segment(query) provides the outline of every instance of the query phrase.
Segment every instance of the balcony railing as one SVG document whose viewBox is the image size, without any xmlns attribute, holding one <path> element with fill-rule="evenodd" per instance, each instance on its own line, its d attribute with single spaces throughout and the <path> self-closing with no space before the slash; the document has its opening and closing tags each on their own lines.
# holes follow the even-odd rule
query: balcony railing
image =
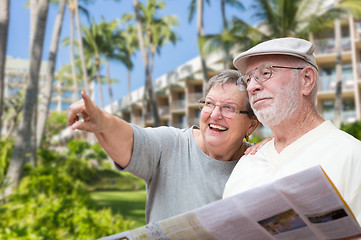
<svg viewBox="0 0 361 240">
<path fill-rule="evenodd" d="M 355 22 L 356 28 L 359 32 L 360 30 L 361 32 L 361 21 L 357 21 Z"/>
<path fill-rule="evenodd" d="M 324 76 L 320 76 L 321 88 L 320 90 L 323 91 L 327 91 L 334 90 L 336 86 L 336 75 L 326 75 Z M 345 89 L 352 89 L 353 87 L 353 74 L 351 73 L 345 73 L 347 74 L 342 74 L 342 87 Z"/>
<path fill-rule="evenodd" d="M 352 122 L 356 120 L 356 112 L 355 110 L 351 110 L 349 111 L 342 111 L 342 121 L 347 123 L 348 122 Z M 323 117 L 326 121 L 327 120 L 333 121 L 334 117 L 334 111 L 332 110 L 332 111 L 325 112 L 323 113 Z"/>
<path fill-rule="evenodd" d="M 335 39 L 333 38 L 329 38 L 327 39 L 321 39 L 315 40 L 315 45 L 316 49 L 315 53 L 318 54 L 331 54 L 335 53 L 336 49 L 335 48 Z M 341 41 L 341 50 L 344 51 L 351 51 L 351 40 L 348 36 L 347 38 L 342 38 Z"/>
<path fill-rule="evenodd" d="M 192 118 L 188 119 L 188 125 L 191 126 L 195 125 L 199 126 L 200 119 L 198 118 Z"/>
<path fill-rule="evenodd" d="M 151 112 L 147 112 L 145 116 L 145 120 L 148 122 L 148 121 L 152 121 L 153 119 L 153 113 Z"/>
<path fill-rule="evenodd" d="M 159 115 L 162 116 L 169 115 L 170 113 L 170 107 L 168 106 L 159 106 Z"/>
<path fill-rule="evenodd" d="M 187 127 L 186 123 L 182 122 L 176 122 L 178 121 L 174 122 L 173 122 L 172 126 L 174 126 L 174 127 L 182 129 L 187 128 Z"/>
<path fill-rule="evenodd" d="M 132 117 L 132 122 L 137 125 L 142 126 L 144 125 L 144 122 L 143 117 L 137 117 L 139 116 L 135 117 Z"/>
<path fill-rule="evenodd" d="M 172 109 L 175 110 L 181 110 L 185 109 L 185 100 L 183 99 L 181 100 L 176 100 L 172 102 Z"/>
<path fill-rule="evenodd" d="M 203 96 L 203 94 L 201 93 L 189 93 L 187 96 L 188 103 L 191 104 L 198 104 L 198 100 L 202 98 Z"/>
<path fill-rule="evenodd" d="M 170 114 L 170 110 L 169 106 L 158 106 L 158 112 L 160 117 L 165 116 Z M 145 120 L 148 122 L 153 120 L 153 113 L 151 112 L 147 112 L 145 116 Z"/>
</svg>

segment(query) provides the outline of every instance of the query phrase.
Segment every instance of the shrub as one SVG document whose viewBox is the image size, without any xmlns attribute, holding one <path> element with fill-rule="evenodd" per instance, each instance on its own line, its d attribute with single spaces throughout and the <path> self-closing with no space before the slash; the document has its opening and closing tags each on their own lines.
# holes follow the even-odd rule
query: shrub
<svg viewBox="0 0 361 240">
<path fill-rule="evenodd" d="M 346 124 L 342 123 L 341 126 L 341 130 L 342 130 L 350 134 L 356 138 L 360 140 L 361 140 L 361 121 L 357 121 L 352 123 Z"/>
<path fill-rule="evenodd" d="M 83 141 L 75 141 L 70 144 L 69 152 L 62 154 L 46 149 L 38 150 L 38 166 L 35 168 L 28 164 L 25 167 L 24 176 L 14 194 L 13 193 L 5 204 L 0 205 L 0 239 L 85 239 L 94 239 L 130 229 L 133 225 L 128 221 L 124 221 L 122 216 L 118 214 L 113 214 L 110 209 L 106 209 L 96 210 L 96 205 L 91 199 L 84 182 L 88 180 L 94 175 L 95 171 L 89 164 L 85 157 L 88 154 L 93 152 L 91 147 Z M 1 148 L 0 157 L 4 154 L 4 148 Z"/>
</svg>

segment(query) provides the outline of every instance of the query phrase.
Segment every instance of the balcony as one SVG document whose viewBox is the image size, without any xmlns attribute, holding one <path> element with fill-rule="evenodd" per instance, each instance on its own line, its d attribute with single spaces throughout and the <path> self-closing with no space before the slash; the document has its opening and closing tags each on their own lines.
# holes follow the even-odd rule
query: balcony
<svg viewBox="0 0 361 240">
<path fill-rule="evenodd" d="M 356 111 L 354 110 L 350 110 L 348 111 L 342 111 L 342 122 L 347 123 L 353 122 L 357 119 L 356 116 Z M 334 111 L 332 108 L 332 111 L 326 112 L 323 113 L 323 117 L 326 121 L 327 120 L 333 121 L 334 117 Z"/>
<path fill-rule="evenodd" d="M 320 91 L 334 91 L 336 86 L 336 75 L 334 74 L 332 75 L 328 75 L 320 76 L 320 80 L 321 86 Z M 351 73 L 345 73 L 343 74 L 342 75 L 342 85 L 343 89 L 353 89 L 354 85 L 353 84 L 353 74 Z"/>
<path fill-rule="evenodd" d="M 145 121 L 148 122 L 152 122 L 153 120 L 153 113 L 151 112 L 147 112 L 145 116 Z"/>
<path fill-rule="evenodd" d="M 203 94 L 201 93 L 195 92 L 197 93 L 189 93 L 187 96 L 187 100 L 190 105 L 194 105 L 194 104 L 198 105 L 198 100 L 202 98 L 203 96 Z"/>
<path fill-rule="evenodd" d="M 135 116 L 137 117 L 132 117 L 132 122 L 137 125 L 140 126 L 144 126 L 144 122 L 143 117 L 139 116 Z"/>
<path fill-rule="evenodd" d="M 169 117 L 170 111 L 170 110 L 169 106 L 158 106 L 158 113 L 160 118 L 163 119 Z M 153 113 L 151 112 L 147 112 L 145 116 L 145 121 L 148 123 L 153 121 Z"/>
<path fill-rule="evenodd" d="M 163 116 L 169 115 L 170 113 L 170 107 L 168 106 L 159 106 L 159 107 L 158 111 L 160 116 L 162 117 Z"/>
<path fill-rule="evenodd" d="M 185 110 L 185 100 L 183 99 L 179 100 L 174 100 L 172 103 L 172 110 L 178 111 L 181 110 Z"/>
<path fill-rule="evenodd" d="M 361 39 L 361 21 L 357 21 L 356 23 L 355 21 L 356 29 L 356 39 Z"/>
<path fill-rule="evenodd" d="M 178 128 L 182 129 L 187 128 L 187 125 L 183 122 L 179 122 L 177 121 L 173 123 L 172 126 Z"/>
<path fill-rule="evenodd" d="M 200 120 L 199 118 L 189 118 L 188 121 L 188 126 L 192 126 L 195 125 L 199 126 Z"/>
<path fill-rule="evenodd" d="M 333 38 L 330 38 L 326 39 L 319 39 L 314 41 L 316 49 L 315 53 L 316 55 L 329 54 L 334 54 L 336 53 L 335 44 L 335 39 Z M 344 52 L 351 51 L 351 40 L 348 36 L 347 38 L 342 38 L 341 41 L 341 50 Z"/>
</svg>

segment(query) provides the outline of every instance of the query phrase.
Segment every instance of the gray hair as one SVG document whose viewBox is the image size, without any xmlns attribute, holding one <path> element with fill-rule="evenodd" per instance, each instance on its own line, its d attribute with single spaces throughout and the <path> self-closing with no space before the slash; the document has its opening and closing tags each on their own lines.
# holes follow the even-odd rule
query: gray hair
<svg viewBox="0 0 361 240">
<path fill-rule="evenodd" d="M 232 83 L 236 84 L 238 79 L 241 75 L 241 73 L 235 70 L 224 70 L 222 71 L 210 78 L 208 82 L 204 85 L 203 92 L 203 96 L 206 97 L 211 89 L 216 85 L 220 85 L 222 86 L 227 83 Z"/>
<path fill-rule="evenodd" d="M 216 86 L 222 86 L 225 84 L 231 83 L 236 85 L 237 81 L 242 74 L 238 71 L 237 70 L 227 69 L 229 70 L 225 70 L 221 71 L 209 79 L 209 81 L 204 85 L 203 92 L 203 97 L 205 98 L 213 87 Z M 248 100 L 248 95 L 246 91 L 247 97 L 246 109 L 249 113 L 247 114 L 249 118 L 256 118 L 256 117 L 252 109 Z M 240 93 L 241 95 L 241 90 Z"/>
</svg>

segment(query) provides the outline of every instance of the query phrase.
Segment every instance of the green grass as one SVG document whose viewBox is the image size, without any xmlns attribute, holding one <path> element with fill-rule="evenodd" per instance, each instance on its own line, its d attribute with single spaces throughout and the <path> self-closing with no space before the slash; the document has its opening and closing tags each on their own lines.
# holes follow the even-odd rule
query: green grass
<svg viewBox="0 0 361 240">
<path fill-rule="evenodd" d="M 96 203 L 98 208 L 111 208 L 112 212 L 115 213 L 121 214 L 125 220 L 129 220 L 134 222 L 134 225 L 132 225 L 132 228 L 136 228 L 145 225 L 145 212 L 146 192 L 144 189 L 139 191 L 102 191 L 92 192 L 91 195 L 92 199 L 94 199 Z"/>
<path fill-rule="evenodd" d="M 88 190 L 91 192 L 96 191 L 136 191 L 145 189 L 145 185 L 144 181 L 127 172 L 121 172 L 108 169 L 101 169 L 97 170 L 96 177 L 94 177 L 92 181 L 87 183 Z"/>
<path fill-rule="evenodd" d="M 131 221 L 134 223 L 131 228 L 137 228 L 145 225 L 145 210 L 146 194 L 144 181 L 127 172 L 121 172 L 108 169 L 98 169 L 95 177 L 92 181 L 87 183 L 87 187 L 93 200 L 95 200 L 95 207 L 100 208 L 110 208 L 113 214 L 121 214 L 125 220 Z"/>
</svg>

